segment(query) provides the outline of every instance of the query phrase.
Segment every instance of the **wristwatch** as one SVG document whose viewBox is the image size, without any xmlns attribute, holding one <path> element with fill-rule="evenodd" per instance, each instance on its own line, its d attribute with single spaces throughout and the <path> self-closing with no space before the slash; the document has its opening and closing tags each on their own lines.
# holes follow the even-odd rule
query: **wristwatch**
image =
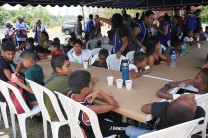
<svg viewBox="0 0 208 138">
<path fill-rule="evenodd" d="M 173 87 L 169 84 L 167 84 L 163 87 L 166 87 L 170 89 Z"/>
</svg>

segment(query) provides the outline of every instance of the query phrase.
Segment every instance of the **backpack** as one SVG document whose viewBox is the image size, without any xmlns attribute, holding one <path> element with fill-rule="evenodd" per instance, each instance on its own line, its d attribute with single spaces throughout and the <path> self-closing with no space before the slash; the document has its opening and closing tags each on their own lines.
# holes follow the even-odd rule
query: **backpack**
<svg viewBox="0 0 208 138">
<path fill-rule="evenodd" d="M 195 30 L 196 22 L 196 18 L 194 14 L 193 13 L 189 13 L 188 15 L 187 13 L 187 20 L 186 25 L 187 23 L 187 29 Z"/>
</svg>

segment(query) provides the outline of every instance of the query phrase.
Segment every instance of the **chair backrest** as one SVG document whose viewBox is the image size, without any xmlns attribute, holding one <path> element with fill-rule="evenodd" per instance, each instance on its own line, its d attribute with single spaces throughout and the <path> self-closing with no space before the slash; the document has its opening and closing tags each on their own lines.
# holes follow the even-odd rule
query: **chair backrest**
<svg viewBox="0 0 208 138">
<path fill-rule="evenodd" d="M 134 56 L 135 51 L 131 51 L 126 54 L 126 58 L 130 61 L 131 64 L 133 64 Z"/>
<path fill-rule="evenodd" d="M 20 95 L 20 91 L 15 87 L 8 83 L 1 80 L 0 81 L 0 90 L 2 93 L 2 94 L 5 98 L 9 107 L 10 111 L 16 114 L 18 114 L 14 104 L 13 103 L 13 102 L 10 96 L 10 89 L 13 92 L 17 99 L 20 104 L 25 112 L 26 113 L 28 114 L 32 112 L 31 111 L 25 102 L 25 101 L 21 94 Z"/>
<path fill-rule="evenodd" d="M 91 50 L 92 56 L 96 56 L 94 55 L 99 54 L 99 51 L 103 48 L 96 48 Z"/>
<path fill-rule="evenodd" d="M 87 49 L 83 49 L 81 50 L 87 52 L 90 60 L 91 60 L 92 56 L 92 54 L 91 50 Z"/>
<path fill-rule="evenodd" d="M 91 49 L 89 50 L 96 48 L 97 46 L 98 40 L 94 39 L 90 40 L 86 43 L 86 49 Z"/>
<path fill-rule="evenodd" d="M 79 124 L 79 115 L 80 111 L 82 111 L 87 114 L 87 115 L 89 118 L 94 134 L 96 138 L 103 138 L 102 134 L 101 133 L 98 121 L 97 115 L 90 109 L 77 102 L 62 94 L 58 92 L 55 92 L 58 96 L 61 102 L 66 113 L 68 118 L 68 122 L 71 130 L 71 135 L 74 137 L 80 138 L 84 138 L 84 136 Z"/>
<path fill-rule="evenodd" d="M 20 50 L 16 52 L 14 58 L 13 57 L 13 62 L 16 64 L 20 64 L 21 63 L 20 58 L 20 56 L 23 51 Z"/>
<path fill-rule="evenodd" d="M 39 106 L 43 116 L 44 116 L 47 121 L 51 122 L 51 118 L 50 117 L 47 109 L 44 103 L 44 93 L 48 96 L 51 101 L 52 105 L 50 106 L 54 106 L 53 107 L 60 122 L 64 122 L 67 120 L 64 117 L 59 105 L 57 98 L 53 92 L 52 92 L 48 89 L 30 80 L 26 80 L 28 79 L 25 80 L 30 84 L 30 86 L 34 93 L 38 102 Z"/>
<path fill-rule="evenodd" d="M 106 60 L 108 68 L 108 69 L 118 71 L 120 71 L 121 61 L 127 58 L 125 57 L 122 55 L 121 55 L 120 59 L 117 59 L 116 54 L 111 54 L 113 55 L 108 56 Z"/>
<path fill-rule="evenodd" d="M 98 60 L 98 54 L 96 54 L 96 56 L 95 54 L 93 58 L 92 58 L 90 63 L 92 64 L 90 65 L 94 64 L 94 62 Z"/>
<path fill-rule="evenodd" d="M 101 45 L 101 48 L 107 49 L 109 52 L 110 54 L 113 48 L 113 45 L 107 44 L 103 45 Z"/>
<path fill-rule="evenodd" d="M 103 38 L 102 36 L 101 43 L 102 44 L 105 45 L 103 44 L 108 44 L 109 42 L 109 37 L 104 36 Z"/>
<path fill-rule="evenodd" d="M 71 48 L 67 53 L 67 55 L 70 55 L 73 51 L 74 53 L 74 48 Z"/>
<path fill-rule="evenodd" d="M 180 124 L 164 129 L 160 130 L 140 136 L 137 138 L 187 138 L 191 136 L 191 133 L 198 124 L 198 123 L 204 119 L 204 117 L 197 119 L 187 122 Z"/>
</svg>

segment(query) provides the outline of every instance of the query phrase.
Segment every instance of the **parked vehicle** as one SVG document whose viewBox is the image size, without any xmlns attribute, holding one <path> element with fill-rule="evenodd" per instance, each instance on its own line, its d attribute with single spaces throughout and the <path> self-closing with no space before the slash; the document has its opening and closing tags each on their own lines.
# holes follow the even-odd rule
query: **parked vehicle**
<svg viewBox="0 0 208 138">
<path fill-rule="evenodd" d="M 70 35 L 70 33 L 74 32 L 74 27 L 76 23 L 77 22 L 67 22 L 63 24 L 62 27 L 62 32 L 66 34 L 66 35 Z"/>
</svg>

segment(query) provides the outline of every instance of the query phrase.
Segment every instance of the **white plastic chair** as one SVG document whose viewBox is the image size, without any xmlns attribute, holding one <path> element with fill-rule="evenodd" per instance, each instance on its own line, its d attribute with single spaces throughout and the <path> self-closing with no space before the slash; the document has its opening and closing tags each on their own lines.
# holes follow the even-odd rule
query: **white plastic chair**
<svg viewBox="0 0 208 138">
<path fill-rule="evenodd" d="M 87 49 L 83 49 L 82 51 L 84 51 L 88 53 L 89 59 L 90 61 L 92 57 L 92 55 L 91 50 Z"/>
<path fill-rule="evenodd" d="M 113 55 L 108 56 L 106 60 L 108 68 L 108 69 L 118 71 L 120 71 L 121 61 L 125 59 L 126 59 L 126 57 L 122 55 L 121 55 L 120 59 L 117 59 L 116 54 L 111 54 Z"/>
<path fill-rule="evenodd" d="M 134 56 L 135 51 L 131 51 L 126 54 L 126 58 L 130 61 L 131 64 L 133 64 Z"/>
<path fill-rule="evenodd" d="M 99 54 L 99 51 L 103 48 L 96 48 L 91 50 L 92 56 L 96 56 L 94 55 Z"/>
<path fill-rule="evenodd" d="M 20 58 L 20 56 L 22 52 L 21 50 L 20 50 L 16 52 L 14 57 L 13 60 L 13 61 L 16 65 L 21 63 Z"/>
<path fill-rule="evenodd" d="M 30 85 L 30 86 L 34 93 L 36 97 L 42 113 L 43 118 L 44 136 L 46 138 L 47 138 L 47 121 L 50 122 L 53 136 L 53 138 L 58 138 L 58 134 L 59 130 L 60 127 L 67 124 L 67 120 L 65 119 L 63 114 L 61 110 L 57 99 L 54 93 L 49 90 L 46 88 L 30 80 L 26 80 Z M 48 96 L 51 101 L 53 107 L 59 120 L 60 121 L 52 121 L 49 114 L 47 109 L 44 103 L 44 93 Z"/>
<path fill-rule="evenodd" d="M 58 96 L 60 100 L 67 115 L 68 119 L 68 123 L 70 127 L 71 137 L 74 138 L 74 137 L 79 138 L 84 138 L 83 132 L 80 127 L 79 122 L 79 115 L 80 111 L 82 111 L 88 115 L 92 128 L 93 131 L 96 138 L 103 138 L 98 121 L 97 114 L 96 116 L 95 112 L 79 103 L 60 93 L 59 92 L 55 92 Z M 107 138 L 113 138 L 117 136 L 115 135 L 111 136 Z"/>
<path fill-rule="evenodd" d="M 7 105 L 6 102 L 0 102 L 1 113 L 0 114 L 0 120 L 1 122 L 1 117 L 3 117 L 3 121 L 4 121 L 5 128 L 9 128 L 8 119 L 7 115 L 6 106 Z"/>
<path fill-rule="evenodd" d="M 40 112 L 40 110 L 39 106 L 34 106 L 32 110 L 29 109 L 23 98 L 18 89 L 11 85 L 1 80 L 0 81 L 0 89 L 2 92 L 2 93 L 6 100 L 9 107 L 11 118 L 12 126 L 13 130 L 13 134 L 15 138 L 16 138 L 16 134 L 15 119 L 15 113 L 17 116 L 20 128 L 20 130 L 22 138 L 27 138 L 26 128 L 25 126 L 25 122 L 27 117 L 30 117 Z M 10 91 L 11 89 L 18 100 L 23 109 L 24 109 L 25 113 L 18 114 L 14 105 L 11 98 L 10 97 Z"/>
<path fill-rule="evenodd" d="M 107 44 L 103 45 L 101 45 L 101 48 L 107 49 L 109 52 L 110 54 L 113 48 L 113 45 Z"/>
<path fill-rule="evenodd" d="M 86 49 L 91 49 L 89 50 L 96 48 L 97 46 L 98 40 L 94 39 L 90 40 L 86 43 Z"/>
<path fill-rule="evenodd" d="M 200 121 L 204 120 L 204 117 L 190 121 L 180 124 L 170 127 L 160 130 L 146 134 L 140 136 L 137 138 L 187 138 L 191 136 L 192 131 L 193 131 Z"/>
<path fill-rule="evenodd" d="M 96 54 L 96 56 L 95 54 L 93 58 L 92 58 L 90 63 L 92 64 L 90 65 L 94 64 L 95 61 L 98 61 L 98 54 Z"/>
<path fill-rule="evenodd" d="M 202 131 L 202 138 L 206 138 L 206 128 L 208 121 L 208 94 L 204 94 L 206 95 L 200 96 L 200 97 L 196 99 L 197 103 L 197 105 L 202 107 L 205 111 L 206 113 L 204 123 L 202 124 L 197 125 L 197 126 L 192 133 L 193 134 L 195 134 Z"/>
</svg>

